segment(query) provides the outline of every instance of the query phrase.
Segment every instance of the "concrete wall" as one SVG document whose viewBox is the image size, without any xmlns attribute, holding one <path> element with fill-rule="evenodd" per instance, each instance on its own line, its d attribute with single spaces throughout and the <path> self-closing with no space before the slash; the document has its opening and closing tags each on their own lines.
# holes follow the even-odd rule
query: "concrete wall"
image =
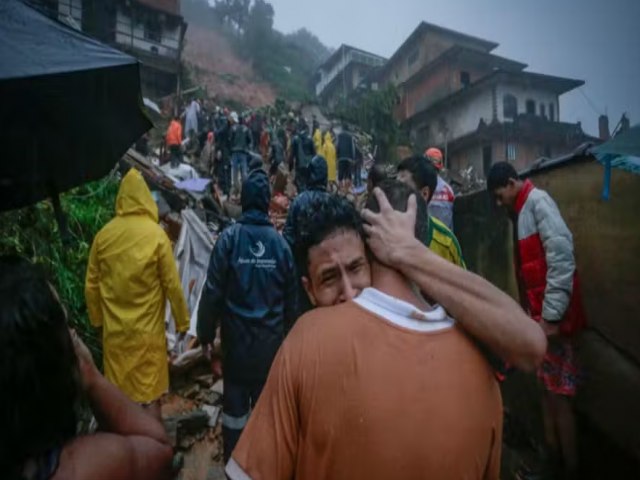
<svg viewBox="0 0 640 480">
<path fill-rule="evenodd" d="M 640 301 L 640 223 L 637 218 L 640 207 L 640 176 L 617 170 L 613 172 L 611 201 L 605 202 L 600 199 L 603 177 L 603 167 L 593 161 L 572 163 L 533 175 L 532 179 L 537 186 L 548 191 L 556 201 L 573 234 L 577 263 L 582 282 L 583 298 L 590 327 L 578 340 L 578 351 L 585 373 L 585 379 L 576 400 L 578 408 L 604 435 L 640 461 Z M 512 262 L 513 246 L 509 223 L 505 216 L 492 207 L 486 191 L 456 199 L 455 220 L 456 232 L 469 267 L 515 297 L 517 291 Z M 505 408 L 518 417 L 534 436 L 541 437 L 539 411 L 532 397 L 536 396 L 535 384 L 530 377 L 516 375 L 503 384 Z"/>
<path fill-rule="evenodd" d="M 392 64 L 388 66 L 388 71 L 382 83 L 391 83 L 398 85 L 404 82 L 425 65 L 436 59 L 440 55 L 453 46 L 458 45 L 476 49 L 478 48 L 473 41 L 464 40 L 457 38 L 453 39 L 453 37 L 443 32 L 428 31 L 420 40 L 416 42 L 414 46 L 406 51 L 402 56 L 394 60 Z M 408 61 L 409 57 L 417 51 L 417 58 L 410 66 Z"/>
<path fill-rule="evenodd" d="M 558 122 L 559 116 L 559 105 L 558 96 L 553 92 L 536 89 L 527 88 L 519 85 L 505 84 L 497 85 L 498 120 L 502 123 L 505 119 L 504 117 L 503 100 L 505 95 L 510 94 L 516 97 L 518 105 L 518 114 L 522 114 L 526 113 L 526 104 L 527 100 L 533 100 L 536 105 L 535 115 L 540 115 L 540 103 L 544 103 L 547 117 L 549 119 L 549 105 L 554 105 L 554 120 Z"/>
<path fill-rule="evenodd" d="M 477 91 L 463 102 L 451 105 L 445 110 L 434 115 L 414 127 L 412 135 L 416 139 L 416 143 L 435 144 L 443 145 L 446 140 L 450 141 L 476 131 L 482 118 L 487 124 L 491 122 L 493 114 L 491 89 L 487 88 Z M 447 139 L 441 129 L 443 122 L 448 127 Z"/>
</svg>

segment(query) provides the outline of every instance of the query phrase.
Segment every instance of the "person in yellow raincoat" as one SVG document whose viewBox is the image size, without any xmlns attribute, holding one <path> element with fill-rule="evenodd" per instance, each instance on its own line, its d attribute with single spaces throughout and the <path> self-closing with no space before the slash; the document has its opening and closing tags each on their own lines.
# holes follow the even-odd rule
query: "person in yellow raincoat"
<svg viewBox="0 0 640 480">
<path fill-rule="evenodd" d="M 336 150 L 335 145 L 334 147 L 332 136 L 330 131 L 326 131 L 324 138 L 324 141 L 322 151 L 322 155 L 325 159 L 327 163 L 328 169 L 328 181 L 336 183 L 337 179 Z"/>
<path fill-rule="evenodd" d="M 316 152 L 316 154 L 321 154 L 322 152 L 323 145 L 322 144 L 322 133 L 320 128 L 316 127 L 314 132 L 313 133 L 313 139 L 314 145 Z"/>
<path fill-rule="evenodd" d="M 168 298 L 178 332 L 185 332 L 189 326 L 189 313 L 182 289 L 169 238 L 158 224 L 158 208 L 142 176 L 137 170 L 131 169 L 122 181 L 116 201 L 116 216 L 96 235 L 91 250 L 86 277 L 85 294 L 90 321 L 95 328 L 102 328 L 104 372 L 106 377 L 134 401 L 149 407 L 151 413 L 159 417 L 160 411 L 158 399 L 167 391 L 169 386 L 167 344 L 165 330 L 165 306 Z"/>
</svg>

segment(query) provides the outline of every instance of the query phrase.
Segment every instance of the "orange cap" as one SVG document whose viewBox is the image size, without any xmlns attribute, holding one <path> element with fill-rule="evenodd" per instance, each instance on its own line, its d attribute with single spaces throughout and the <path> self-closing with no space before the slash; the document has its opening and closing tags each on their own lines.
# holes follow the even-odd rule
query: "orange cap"
<svg viewBox="0 0 640 480">
<path fill-rule="evenodd" d="M 442 169 L 444 165 L 443 164 L 443 156 L 441 150 L 437 148 L 431 147 L 426 150 L 424 154 L 432 163 L 437 169 Z"/>
</svg>

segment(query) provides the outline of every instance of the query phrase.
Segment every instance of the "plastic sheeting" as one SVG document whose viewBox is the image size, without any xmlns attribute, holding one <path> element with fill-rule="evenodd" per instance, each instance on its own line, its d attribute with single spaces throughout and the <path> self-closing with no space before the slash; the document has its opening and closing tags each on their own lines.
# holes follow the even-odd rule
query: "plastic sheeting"
<svg viewBox="0 0 640 480">
<path fill-rule="evenodd" d="M 191 315 L 189 335 L 196 336 L 196 329 L 199 300 L 206 280 L 208 266 L 214 243 L 213 237 L 205 225 L 191 209 L 185 209 L 181 212 L 182 226 L 179 238 L 175 245 L 174 252 L 185 298 Z M 166 308 L 169 333 L 175 333 L 175 325 L 169 308 Z"/>
<path fill-rule="evenodd" d="M 612 168 L 620 168 L 636 174 L 640 174 L 640 124 L 638 124 L 601 145 L 592 149 L 591 153 L 595 155 L 601 163 L 606 165 L 609 161 Z"/>
</svg>

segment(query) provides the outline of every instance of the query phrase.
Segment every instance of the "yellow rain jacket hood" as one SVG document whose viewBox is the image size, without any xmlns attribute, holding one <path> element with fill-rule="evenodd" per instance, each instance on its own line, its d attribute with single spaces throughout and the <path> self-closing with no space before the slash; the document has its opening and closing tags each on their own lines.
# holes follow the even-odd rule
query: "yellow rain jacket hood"
<svg viewBox="0 0 640 480">
<path fill-rule="evenodd" d="M 165 329 L 165 306 L 168 298 L 179 333 L 189 328 L 189 314 L 182 290 L 170 241 L 158 223 L 158 210 L 150 191 L 139 172 L 132 168 L 122 181 L 116 201 L 116 217 L 97 234 L 92 245 L 86 277 L 85 294 L 90 320 L 95 327 L 102 327 L 104 370 L 106 377 L 134 401 L 144 403 L 156 400 L 168 390 L 168 360 Z"/>
<path fill-rule="evenodd" d="M 328 182 L 336 182 L 337 178 L 336 150 L 333 141 L 332 137 L 330 132 L 326 132 L 324 137 L 323 150 L 322 154 L 325 159 L 327 163 L 328 169 Z"/>
</svg>

